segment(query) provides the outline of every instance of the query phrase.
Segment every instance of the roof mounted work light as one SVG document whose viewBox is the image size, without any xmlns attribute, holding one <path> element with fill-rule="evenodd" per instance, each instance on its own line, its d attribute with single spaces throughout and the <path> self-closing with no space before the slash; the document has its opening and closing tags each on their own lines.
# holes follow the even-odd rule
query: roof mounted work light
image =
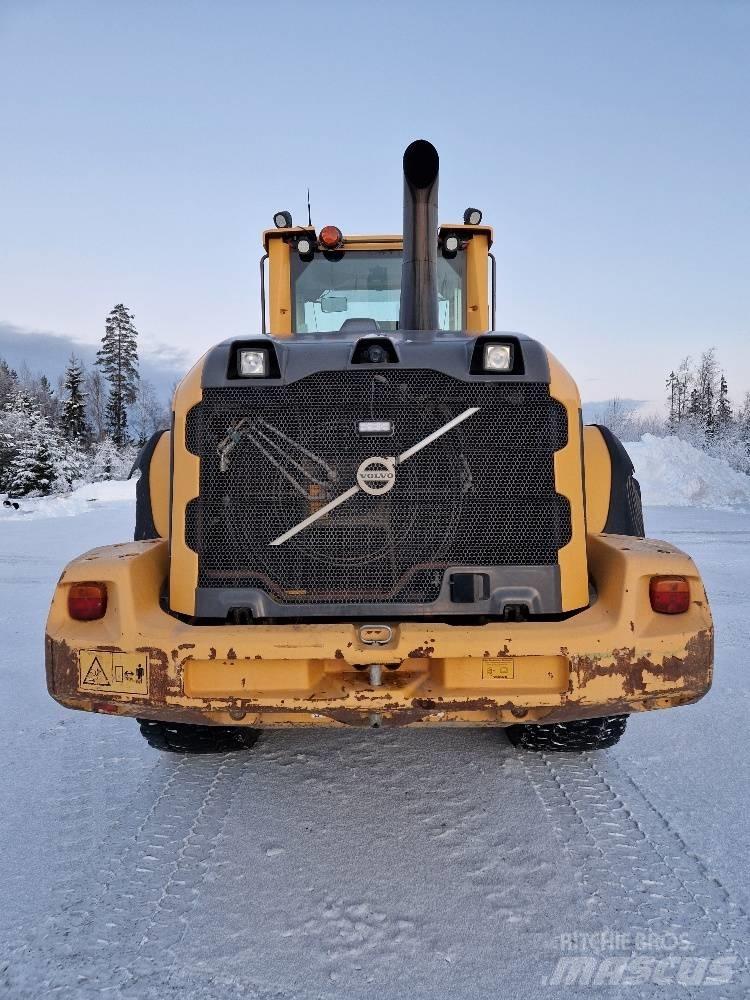
<svg viewBox="0 0 750 1000">
<path fill-rule="evenodd" d="M 453 258 L 457 255 L 460 245 L 459 238 L 455 235 L 446 235 L 442 242 L 442 252 L 444 257 L 449 259 Z"/>
<path fill-rule="evenodd" d="M 476 208 L 469 207 L 465 210 L 463 218 L 466 225 L 479 225 L 482 220 L 482 211 Z"/>
<path fill-rule="evenodd" d="M 293 223 L 291 213 L 284 210 L 275 213 L 273 217 L 274 225 L 279 229 L 292 227 Z"/>
<path fill-rule="evenodd" d="M 314 233 L 311 237 L 305 236 L 301 236 L 297 241 L 297 250 L 302 260 L 307 261 L 311 260 L 314 254 L 315 248 Z"/>
</svg>

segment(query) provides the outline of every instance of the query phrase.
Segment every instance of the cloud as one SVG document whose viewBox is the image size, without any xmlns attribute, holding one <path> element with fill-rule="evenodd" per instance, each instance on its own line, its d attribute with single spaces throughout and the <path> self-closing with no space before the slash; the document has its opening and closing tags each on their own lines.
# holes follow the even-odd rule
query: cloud
<svg viewBox="0 0 750 1000">
<path fill-rule="evenodd" d="M 72 352 L 88 366 L 93 365 L 98 345 L 78 341 L 68 335 L 26 329 L 0 320 L 0 357 L 5 359 L 12 368 L 19 369 L 26 365 L 32 373 L 45 373 L 53 384 L 64 369 Z M 178 348 L 161 344 L 151 344 L 147 346 L 139 345 L 140 367 L 141 376 L 151 382 L 160 395 L 166 397 L 170 394 L 175 381 L 183 376 L 190 364 L 187 353 Z"/>
</svg>

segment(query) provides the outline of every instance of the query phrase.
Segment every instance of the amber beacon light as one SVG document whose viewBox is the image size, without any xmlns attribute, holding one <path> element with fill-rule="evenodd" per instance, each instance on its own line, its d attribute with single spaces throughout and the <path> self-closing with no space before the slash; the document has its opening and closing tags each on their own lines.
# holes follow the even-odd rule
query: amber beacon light
<svg viewBox="0 0 750 1000">
<path fill-rule="evenodd" d="M 343 235 L 340 229 L 335 226 L 326 226 L 320 231 L 319 242 L 323 250 L 334 250 L 341 246 L 343 242 Z"/>
</svg>

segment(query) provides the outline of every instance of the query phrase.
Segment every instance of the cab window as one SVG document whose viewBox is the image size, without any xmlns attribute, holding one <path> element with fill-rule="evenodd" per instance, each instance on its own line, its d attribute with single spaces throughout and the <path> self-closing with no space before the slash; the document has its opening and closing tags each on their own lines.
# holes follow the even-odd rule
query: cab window
<svg viewBox="0 0 750 1000">
<path fill-rule="evenodd" d="M 395 331 L 398 327 L 402 257 L 401 251 L 363 251 L 349 250 L 339 254 L 325 256 L 318 252 L 310 262 L 304 262 L 296 253 L 292 253 L 292 326 L 296 333 L 338 332 L 347 319 L 362 318 L 375 320 L 382 331 Z M 438 256 L 439 330 L 456 331 L 465 328 L 464 303 L 465 271 L 465 253 L 459 252 L 453 260 Z"/>
</svg>

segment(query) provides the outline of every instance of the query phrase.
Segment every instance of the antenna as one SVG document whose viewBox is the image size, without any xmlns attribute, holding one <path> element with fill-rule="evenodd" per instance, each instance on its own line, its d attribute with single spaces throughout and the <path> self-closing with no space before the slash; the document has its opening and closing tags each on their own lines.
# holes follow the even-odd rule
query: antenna
<svg viewBox="0 0 750 1000">
<path fill-rule="evenodd" d="M 310 190 L 308 186 L 307 193 L 307 197 L 308 219 L 308 223 L 309 227 L 312 227 L 311 217 L 310 194 Z"/>
</svg>

